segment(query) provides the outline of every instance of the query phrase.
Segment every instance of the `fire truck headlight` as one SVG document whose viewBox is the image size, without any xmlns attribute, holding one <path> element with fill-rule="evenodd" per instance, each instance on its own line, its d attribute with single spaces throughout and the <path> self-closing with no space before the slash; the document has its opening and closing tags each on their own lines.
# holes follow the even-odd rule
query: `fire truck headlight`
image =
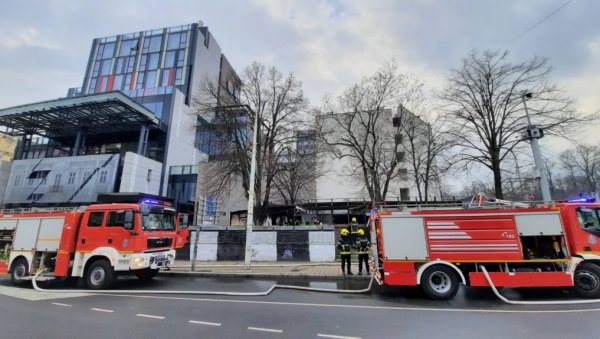
<svg viewBox="0 0 600 339">
<path fill-rule="evenodd" d="M 142 268 L 145 266 L 144 261 L 145 260 L 141 257 L 134 257 L 133 259 L 132 257 L 131 267 L 134 268 Z"/>
</svg>

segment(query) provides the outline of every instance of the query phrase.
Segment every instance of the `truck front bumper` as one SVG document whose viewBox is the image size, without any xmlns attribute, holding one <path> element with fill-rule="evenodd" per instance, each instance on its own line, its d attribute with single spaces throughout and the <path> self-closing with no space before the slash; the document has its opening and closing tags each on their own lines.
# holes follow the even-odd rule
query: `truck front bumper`
<svg viewBox="0 0 600 339">
<path fill-rule="evenodd" d="M 175 250 L 173 249 L 163 251 L 147 253 L 136 253 L 131 256 L 130 263 L 130 269 L 133 270 L 144 269 L 148 268 L 153 269 L 157 269 L 162 267 L 166 267 L 174 264 L 175 260 Z"/>
</svg>

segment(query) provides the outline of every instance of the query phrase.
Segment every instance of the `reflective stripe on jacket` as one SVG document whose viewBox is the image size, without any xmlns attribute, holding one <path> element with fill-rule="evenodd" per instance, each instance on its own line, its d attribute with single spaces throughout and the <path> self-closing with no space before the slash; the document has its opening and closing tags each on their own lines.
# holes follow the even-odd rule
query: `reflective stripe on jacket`
<svg viewBox="0 0 600 339">
<path fill-rule="evenodd" d="M 358 254 L 369 254 L 369 252 L 371 245 L 369 241 L 365 236 L 362 236 L 358 238 L 356 242 L 356 246 Z"/>
<path fill-rule="evenodd" d="M 340 252 L 341 255 L 347 255 L 351 254 L 350 242 L 348 238 L 349 237 L 341 237 L 337 244 L 337 247 Z"/>
</svg>

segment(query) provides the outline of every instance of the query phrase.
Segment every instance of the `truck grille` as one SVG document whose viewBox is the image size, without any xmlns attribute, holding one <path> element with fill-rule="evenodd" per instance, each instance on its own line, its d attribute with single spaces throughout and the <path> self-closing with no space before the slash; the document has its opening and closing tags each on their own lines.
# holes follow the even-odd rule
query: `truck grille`
<svg viewBox="0 0 600 339">
<path fill-rule="evenodd" d="M 147 240 L 147 247 L 150 248 L 167 247 L 171 246 L 172 242 L 172 238 L 152 238 Z"/>
</svg>

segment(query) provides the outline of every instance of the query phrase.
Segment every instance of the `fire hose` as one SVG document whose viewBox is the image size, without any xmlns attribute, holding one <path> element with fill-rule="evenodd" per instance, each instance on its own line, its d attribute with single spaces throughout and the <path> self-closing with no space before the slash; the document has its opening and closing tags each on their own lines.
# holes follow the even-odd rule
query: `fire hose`
<svg viewBox="0 0 600 339">
<path fill-rule="evenodd" d="M 212 291 L 181 291 L 159 290 L 74 290 L 62 290 L 44 289 L 39 287 L 36 280 L 41 274 L 47 271 L 44 269 L 35 274 L 32 279 L 33 286 L 36 291 L 56 293 L 78 293 L 101 294 L 158 294 L 181 295 L 210 295 L 233 296 L 267 296 L 276 289 L 299 290 L 304 291 L 349 294 L 361 294 L 370 292 L 372 287 L 375 275 L 374 270 L 371 276 L 368 286 L 366 288 L 357 290 L 319 288 L 305 287 L 300 286 L 273 284 L 270 288 L 263 292 L 234 292 Z"/>
<path fill-rule="evenodd" d="M 600 299 L 576 300 L 568 300 L 560 301 L 558 300 L 554 301 L 550 300 L 544 301 L 520 301 L 510 300 L 500 294 L 495 286 L 492 281 L 486 269 L 482 264 L 479 267 L 483 273 L 488 283 L 492 289 L 495 295 L 501 300 L 506 303 L 514 305 L 562 305 L 581 304 L 585 304 L 600 303 Z"/>
</svg>

